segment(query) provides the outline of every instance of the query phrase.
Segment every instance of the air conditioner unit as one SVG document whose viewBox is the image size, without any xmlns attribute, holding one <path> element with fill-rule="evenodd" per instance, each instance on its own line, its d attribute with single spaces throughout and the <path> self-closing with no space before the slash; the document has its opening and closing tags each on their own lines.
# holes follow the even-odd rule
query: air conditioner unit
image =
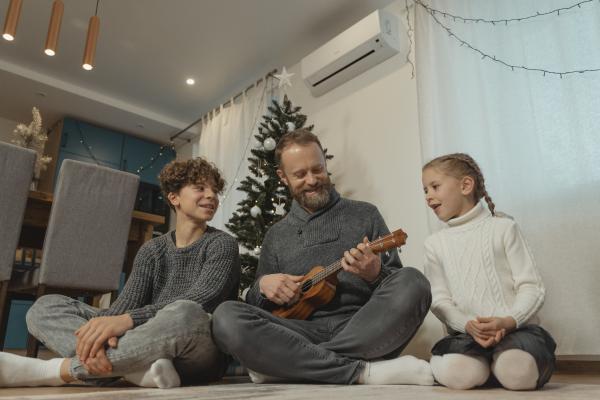
<svg viewBox="0 0 600 400">
<path fill-rule="evenodd" d="M 398 18 L 393 14 L 378 9 L 301 60 L 301 70 L 302 76 L 314 96 L 319 96 L 349 80 L 399 52 L 406 47 L 406 43 L 401 43 Z"/>
</svg>

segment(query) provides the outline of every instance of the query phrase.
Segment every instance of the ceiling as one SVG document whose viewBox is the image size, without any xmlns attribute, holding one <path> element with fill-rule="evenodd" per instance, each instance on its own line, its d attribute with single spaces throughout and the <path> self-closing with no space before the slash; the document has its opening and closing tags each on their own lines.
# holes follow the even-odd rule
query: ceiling
<svg viewBox="0 0 600 400">
<path fill-rule="evenodd" d="M 89 17 L 94 14 L 97 0 L 64 0 L 64 13 L 56 57 L 47 57 L 43 50 L 53 0 L 24 0 L 15 40 L 8 42 L 0 38 L 0 117 L 16 121 L 29 121 L 31 106 L 38 105 L 47 127 L 67 115 L 165 143 L 172 135 L 273 69 L 296 64 L 303 57 L 374 10 L 390 4 L 393 0 L 101 0 L 99 5 L 100 31 L 93 71 L 84 71 L 81 66 Z M 9 0 L 0 0 L 0 16 L 3 26 Z M 187 77 L 196 79 L 194 87 L 184 84 Z"/>
</svg>

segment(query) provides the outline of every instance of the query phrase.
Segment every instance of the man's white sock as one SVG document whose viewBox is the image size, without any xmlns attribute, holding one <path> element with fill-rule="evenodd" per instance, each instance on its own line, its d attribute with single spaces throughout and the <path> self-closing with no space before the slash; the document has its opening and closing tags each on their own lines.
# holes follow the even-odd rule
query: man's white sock
<svg viewBox="0 0 600 400">
<path fill-rule="evenodd" d="M 124 379 L 132 383 L 142 387 L 157 388 L 165 389 L 179 387 L 181 384 L 180 378 L 171 360 L 167 359 L 158 359 L 146 369 L 128 374 L 124 375 Z"/>
<path fill-rule="evenodd" d="M 358 379 L 357 383 L 361 384 L 382 385 L 394 385 L 406 384 L 415 385 L 433 385 L 434 381 L 431 368 L 428 362 L 414 357 L 414 356 L 407 355 L 394 359 L 380 361 L 368 362 Z"/>
<path fill-rule="evenodd" d="M 285 382 L 289 382 L 290 381 L 285 379 L 273 376 L 262 374 L 255 371 L 251 370 L 248 369 L 248 374 L 252 382 L 256 384 L 275 383 Z"/>
<path fill-rule="evenodd" d="M 61 358 L 56 358 L 48 360 L 44 360 L 15 355 L 10 353 L 0 352 L 0 387 L 48 386 L 59 386 L 65 384 L 60 375 L 60 369 L 62 364 L 65 359 Z"/>
</svg>

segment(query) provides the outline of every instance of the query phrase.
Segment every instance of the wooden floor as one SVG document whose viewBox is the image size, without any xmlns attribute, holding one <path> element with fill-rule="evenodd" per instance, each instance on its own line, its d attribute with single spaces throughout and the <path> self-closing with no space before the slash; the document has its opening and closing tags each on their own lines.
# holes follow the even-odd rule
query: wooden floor
<svg viewBox="0 0 600 400">
<path fill-rule="evenodd" d="M 102 399 L 121 400 L 140 399 L 173 400 L 196 398 L 209 399 L 275 399 L 296 400 L 309 398 L 324 398 L 328 400 L 368 399 L 389 400 L 417 399 L 421 400 L 468 399 L 486 400 L 505 399 L 600 399 L 600 374 L 597 363 L 591 364 L 593 368 L 587 368 L 580 363 L 561 363 L 563 370 L 557 372 L 543 390 L 532 392 L 512 392 L 501 389 L 485 389 L 466 391 L 455 391 L 439 386 L 430 387 L 410 386 L 370 386 L 358 385 L 350 386 L 328 385 L 289 384 L 253 385 L 247 377 L 226 378 L 218 383 L 204 386 L 188 387 L 166 390 L 141 388 L 130 386 L 124 382 L 116 387 L 102 388 L 79 385 L 71 385 L 62 387 L 26 388 L 10 388 L 0 389 L 0 399 L 29 399 L 33 400 L 70 399 L 98 400 Z M 41 358 L 51 357 L 51 353 L 42 353 Z"/>
<path fill-rule="evenodd" d="M 75 400 L 79 399 L 94 400 L 120 400 L 143 399 L 163 400 L 198 399 L 230 400 L 235 399 L 269 399 L 303 400 L 308 398 L 334 400 L 364 399 L 391 400 L 454 400 L 458 399 L 479 400 L 531 399 L 536 400 L 563 400 L 600 399 L 600 376 L 573 376 L 558 374 L 541 391 L 523 392 L 513 392 L 497 388 L 462 391 L 456 391 L 438 386 L 431 387 L 402 385 L 394 386 L 378 386 L 356 385 L 351 386 L 331 385 L 271 384 L 257 385 L 249 383 L 247 379 L 227 379 L 220 383 L 206 386 L 188 387 L 164 390 L 127 387 L 109 388 L 94 388 L 78 386 L 71 386 L 55 388 L 30 388 L 0 389 L 0 399 L 42 400 Z"/>
</svg>

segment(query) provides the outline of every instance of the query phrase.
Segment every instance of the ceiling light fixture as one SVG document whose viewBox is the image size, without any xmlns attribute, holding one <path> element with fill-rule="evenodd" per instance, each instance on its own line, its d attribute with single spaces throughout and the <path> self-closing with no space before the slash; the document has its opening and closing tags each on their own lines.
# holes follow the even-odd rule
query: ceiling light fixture
<svg viewBox="0 0 600 400">
<path fill-rule="evenodd" d="M 3 38 L 8 41 L 13 41 L 15 37 L 18 21 L 20 14 L 22 6 L 22 0 L 11 0 L 7 11 L 3 33 Z"/>
<path fill-rule="evenodd" d="M 193 85 L 195 84 L 195 80 L 193 78 L 189 78 L 186 80 L 186 84 L 189 85 Z"/>
<path fill-rule="evenodd" d="M 82 66 L 86 70 L 92 70 L 94 67 L 94 60 L 96 45 L 97 40 L 99 31 L 99 19 L 97 15 L 98 11 L 99 0 L 97 0 L 95 15 L 90 18 L 88 29 L 86 42 Z"/>
<path fill-rule="evenodd" d="M 60 0 L 54 0 L 52 10 L 44 51 L 48 56 L 54 56 L 56 52 L 58 40 L 64 8 L 63 2 Z"/>
</svg>

